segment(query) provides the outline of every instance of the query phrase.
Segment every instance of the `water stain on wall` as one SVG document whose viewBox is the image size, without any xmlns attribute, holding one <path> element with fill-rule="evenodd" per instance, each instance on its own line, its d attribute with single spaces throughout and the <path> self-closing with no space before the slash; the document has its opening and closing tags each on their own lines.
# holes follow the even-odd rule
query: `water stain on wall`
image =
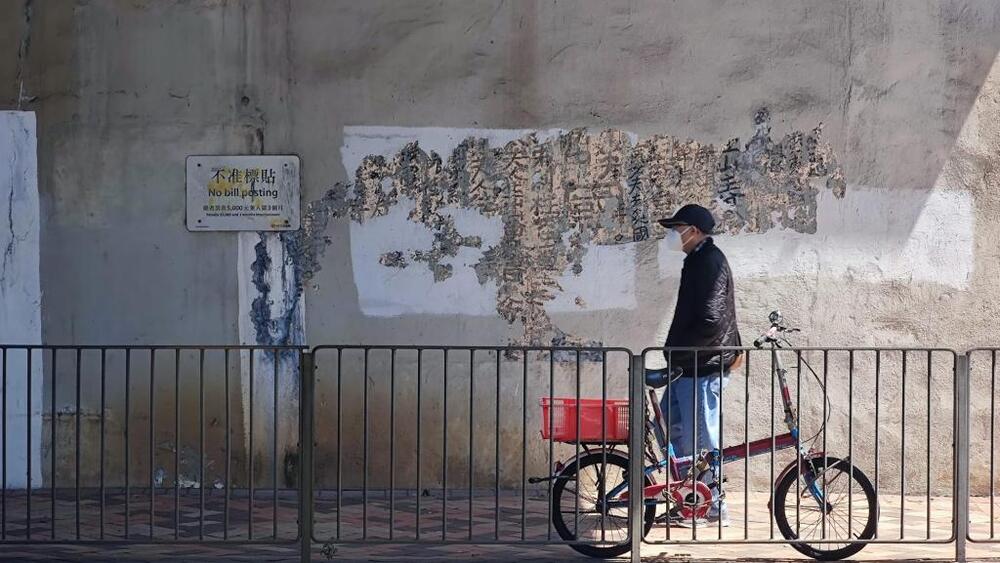
<svg viewBox="0 0 1000 563">
<path fill-rule="evenodd" d="M 464 246 L 483 250 L 474 268 L 480 283 L 497 283 L 496 309 L 501 318 L 522 328 L 521 345 L 596 345 L 571 337 L 554 325 L 544 306 L 563 290 L 558 281 L 566 272 L 581 275 L 588 246 L 625 244 L 664 236 L 655 219 L 666 217 L 684 203 L 698 203 L 714 211 L 721 233 L 761 233 L 777 227 L 814 234 L 818 190 L 829 189 L 837 198 L 844 195 L 846 184 L 831 148 L 821 140 L 822 124 L 808 132 L 790 132 L 779 140 L 772 139 L 769 112 L 763 108 L 753 116 L 753 131 L 746 143 L 735 137 L 722 146 L 660 134 L 635 142 L 626 131 L 611 129 L 595 133 L 578 128 L 542 140 L 533 133 L 500 146 L 491 146 L 486 139 L 469 137 L 457 145 L 447 159 L 412 142 L 393 155 L 366 155 L 350 183 L 338 184 L 305 209 L 301 231 L 282 234 L 290 256 L 294 256 L 301 285 L 319 270 L 321 254 L 330 241 L 323 235 L 330 219 L 343 216 L 360 223 L 383 215 L 402 202 L 413 205 L 407 219 L 422 224 L 434 234 L 430 248 L 399 248 L 374 258 L 388 268 L 427 267 L 439 283 L 454 275 L 452 260 Z M 460 233 L 447 209 L 473 209 L 485 217 L 500 217 L 504 229 L 499 242 L 484 249 L 477 233 Z"/>
</svg>

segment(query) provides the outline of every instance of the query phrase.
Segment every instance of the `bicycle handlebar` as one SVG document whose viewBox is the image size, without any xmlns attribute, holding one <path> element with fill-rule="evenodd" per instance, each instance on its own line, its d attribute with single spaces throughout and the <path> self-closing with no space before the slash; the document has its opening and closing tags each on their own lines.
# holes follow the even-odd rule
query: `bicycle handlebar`
<svg viewBox="0 0 1000 563">
<path fill-rule="evenodd" d="M 761 334 L 758 338 L 753 341 L 753 346 L 760 349 L 765 342 L 770 342 L 774 341 L 774 335 L 777 333 L 778 327 L 777 325 L 772 325 L 765 333 Z"/>
<path fill-rule="evenodd" d="M 753 344 L 755 348 L 761 348 L 764 343 L 777 342 L 777 334 L 783 332 L 788 333 L 799 332 L 800 330 L 796 328 L 791 328 L 775 323 L 767 330 L 767 331 L 754 340 Z"/>
</svg>

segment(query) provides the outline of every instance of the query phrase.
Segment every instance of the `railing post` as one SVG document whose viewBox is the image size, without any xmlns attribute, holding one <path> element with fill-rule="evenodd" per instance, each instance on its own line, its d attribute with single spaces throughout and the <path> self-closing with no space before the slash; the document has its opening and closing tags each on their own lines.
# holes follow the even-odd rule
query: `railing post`
<svg viewBox="0 0 1000 563">
<path fill-rule="evenodd" d="M 643 354 L 632 355 L 630 375 L 630 403 L 629 446 L 628 450 L 629 460 L 629 499 L 631 558 L 631 563 L 640 563 L 644 524 L 643 519 L 644 498 L 643 491 L 644 476 L 643 471 L 645 415 L 644 394 L 645 387 Z"/>
<path fill-rule="evenodd" d="M 301 353 L 300 378 L 300 478 L 299 512 L 300 534 L 300 561 L 304 563 L 311 561 L 313 526 L 313 482 L 314 422 L 313 409 L 314 405 L 315 369 L 313 351 L 305 351 Z"/>
<path fill-rule="evenodd" d="M 966 561 L 966 548 L 969 523 L 969 462 L 970 446 L 969 435 L 970 403 L 970 374 L 969 353 L 957 355 L 955 390 L 955 481 L 954 502 L 955 560 L 961 562 Z"/>
</svg>

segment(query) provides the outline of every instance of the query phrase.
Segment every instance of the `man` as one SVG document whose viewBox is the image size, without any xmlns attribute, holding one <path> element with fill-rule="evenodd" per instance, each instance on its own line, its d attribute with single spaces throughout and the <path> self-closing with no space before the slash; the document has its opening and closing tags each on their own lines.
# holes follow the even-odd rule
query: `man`
<svg viewBox="0 0 1000 563">
<path fill-rule="evenodd" d="M 702 206 L 690 204 L 682 207 L 671 217 L 658 222 L 669 229 L 668 241 L 674 249 L 686 253 L 674 315 L 665 344 L 665 348 L 682 347 L 714 348 L 741 346 L 736 319 L 733 278 L 727 259 L 710 236 L 714 232 L 715 221 L 710 212 Z M 664 351 L 670 369 L 682 373 L 663 395 L 661 403 L 664 416 L 669 412 L 670 439 L 675 455 L 681 457 L 697 455 L 703 450 L 720 450 L 719 436 L 721 403 L 720 390 L 728 381 L 728 373 L 740 360 L 738 351 L 708 350 L 696 351 Z M 728 525 L 728 510 L 724 502 L 717 499 L 709 513 L 708 521 Z"/>
</svg>

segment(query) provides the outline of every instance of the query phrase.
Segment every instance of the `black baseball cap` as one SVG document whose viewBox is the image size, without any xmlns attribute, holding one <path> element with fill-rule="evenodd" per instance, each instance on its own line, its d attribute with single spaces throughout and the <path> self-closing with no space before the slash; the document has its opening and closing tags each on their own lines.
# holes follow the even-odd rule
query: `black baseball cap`
<svg viewBox="0 0 1000 563">
<path fill-rule="evenodd" d="M 680 225 L 688 225 L 696 227 L 705 234 L 713 234 L 713 230 L 715 225 L 715 221 L 710 211 L 702 206 L 695 204 L 688 204 L 678 209 L 672 217 L 657 221 L 660 225 L 668 228 Z"/>
</svg>

